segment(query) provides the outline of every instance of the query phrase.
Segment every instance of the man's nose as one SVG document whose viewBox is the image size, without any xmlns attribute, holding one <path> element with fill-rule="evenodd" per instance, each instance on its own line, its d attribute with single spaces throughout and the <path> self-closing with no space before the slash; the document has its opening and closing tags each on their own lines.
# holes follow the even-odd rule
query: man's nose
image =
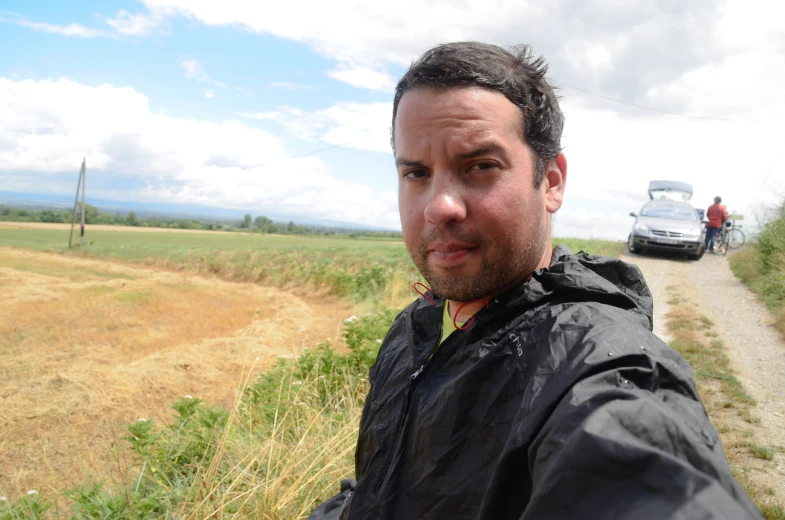
<svg viewBox="0 0 785 520">
<path fill-rule="evenodd" d="M 437 173 L 433 178 L 428 195 L 428 201 L 425 208 L 425 217 L 428 222 L 436 226 L 443 226 L 451 221 L 462 222 L 466 217 L 466 207 L 463 199 L 463 195 L 459 185 L 450 178 L 450 174 L 446 173 L 441 175 Z"/>
</svg>

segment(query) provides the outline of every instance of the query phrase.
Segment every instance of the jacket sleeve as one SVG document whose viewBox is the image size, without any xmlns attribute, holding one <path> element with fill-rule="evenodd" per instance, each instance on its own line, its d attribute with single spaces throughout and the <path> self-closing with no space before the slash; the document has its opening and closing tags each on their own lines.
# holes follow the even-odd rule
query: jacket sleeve
<svg viewBox="0 0 785 520">
<path fill-rule="evenodd" d="M 639 370 L 634 367 L 605 369 L 581 380 L 567 391 L 530 447 L 529 458 L 533 489 L 531 499 L 520 520 L 582 518 L 605 519 L 761 519 L 761 515 L 732 476 L 719 439 L 695 391 L 691 376 L 679 367 L 673 372 L 660 365 L 661 372 L 653 377 L 650 371 Z"/>
<path fill-rule="evenodd" d="M 340 492 L 321 504 L 308 516 L 307 520 L 338 520 L 342 510 L 351 497 L 356 487 L 356 480 L 345 479 L 341 481 L 341 490 Z"/>
</svg>

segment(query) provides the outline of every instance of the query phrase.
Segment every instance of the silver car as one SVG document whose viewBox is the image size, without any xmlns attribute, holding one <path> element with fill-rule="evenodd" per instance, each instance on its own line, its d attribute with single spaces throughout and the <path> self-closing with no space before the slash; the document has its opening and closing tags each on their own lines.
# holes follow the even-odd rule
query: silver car
<svg viewBox="0 0 785 520">
<path fill-rule="evenodd" d="M 705 252 L 705 233 L 700 216 L 690 203 L 681 201 L 659 199 L 647 202 L 638 214 L 630 213 L 636 219 L 628 239 L 628 249 L 633 253 L 654 250 L 685 254 L 694 260 L 699 260 Z"/>
</svg>

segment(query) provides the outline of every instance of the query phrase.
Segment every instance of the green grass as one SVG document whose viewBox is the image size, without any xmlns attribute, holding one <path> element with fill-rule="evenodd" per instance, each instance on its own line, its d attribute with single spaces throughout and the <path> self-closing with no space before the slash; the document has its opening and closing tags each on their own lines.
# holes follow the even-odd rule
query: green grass
<svg viewBox="0 0 785 520">
<path fill-rule="evenodd" d="M 785 520 L 785 508 L 778 505 L 771 506 L 764 506 L 760 508 L 763 515 L 766 520 Z"/>
<path fill-rule="evenodd" d="M 755 245 L 738 252 L 729 258 L 729 264 L 735 276 L 756 293 L 763 303 L 767 306 L 774 316 L 776 328 L 785 336 L 785 253 L 783 253 L 779 268 L 771 268 L 767 271 L 763 271 L 761 256 Z"/>
<path fill-rule="evenodd" d="M 757 444 L 751 444 L 749 447 L 754 456 L 763 459 L 768 460 L 772 460 L 774 456 L 774 451 L 769 447 Z"/>
<path fill-rule="evenodd" d="M 617 258 L 622 254 L 625 246 L 625 242 L 610 241 L 606 240 L 592 239 L 560 238 L 556 236 L 552 241 L 555 246 L 561 243 L 565 244 L 575 253 L 582 251 L 594 255 L 607 256 Z"/>
<path fill-rule="evenodd" d="M 150 252 L 157 252 L 162 250 L 185 249 L 291 249 L 295 248 L 324 249 L 336 248 L 367 249 L 379 247 L 402 248 L 402 242 L 394 240 L 366 239 L 353 239 L 344 237 L 246 234 L 241 233 L 157 231 L 93 230 L 87 230 L 86 239 L 91 251 L 107 252 L 125 248 L 132 250 L 122 252 L 123 256 L 145 257 Z M 0 245 L 4 245 L 51 251 L 61 251 L 67 249 L 68 231 L 60 229 L 26 229 L 0 228 Z"/>
<path fill-rule="evenodd" d="M 411 287 L 420 277 L 402 242 L 390 240 L 356 239 L 339 237 L 244 234 L 236 233 L 189 233 L 158 231 L 148 232 L 114 231 L 89 231 L 86 246 L 67 249 L 67 232 L 63 230 L 0 228 L 0 245 L 26 248 L 75 256 L 100 258 L 200 273 L 232 281 L 256 283 L 289 289 L 312 291 L 350 298 L 357 302 L 371 299 L 393 306 L 401 306 L 412 297 Z M 565 243 L 575 252 L 582 250 L 589 253 L 616 257 L 621 254 L 623 243 L 607 241 L 571 239 L 555 239 L 554 243 Z"/>
<path fill-rule="evenodd" d="M 180 250 L 287 250 L 298 249 L 323 250 L 346 249 L 357 251 L 382 248 L 394 250 L 405 250 L 402 242 L 395 239 L 372 238 L 362 237 L 358 238 L 314 236 L 270 235 L 235 233 L 190 233 L 161 231 L 135 232 L 120 230 L 88 230 L 86 237 L 89 245 L 82 250 L 97 256 L 108 256 L 122 259 L 145 258 L 162 255 Z M 0 245 L 59 252 L 67 250 L 68 232 L 64 230 L 0 228 Z M 588 239 L 560 238 L 553 238 L 553 244 L 566 243 L 575 253 L 582 250 L 590 254 L 618 257 L 625 246 L 622 242 Z"/>
<path fill-rule="evenodd" d="M 785 200 L 776 207 L 770 209 L 769 218 L 753 244 L 731 256 L 729 262 L 734 274 L 754 292 L 760 297 L 774 315 L 776 328 L 785 336 Z"/>
<path fill-rule="evenodd" d="M 313 236 L 271 235 L 229 233 L 135 232 L 119 230 L 89 232 L 86 246 L 67 249 L 67 232 L 61 230 L 0 228 L 0 245 L 18 247 L 65 254 L 70 256 L 98 258 L 200 273 L 232 281 L 256 283 L 291 289 L 302 289 L 352 298 L 357 301 L 385 297 L 388 304 L 400 302 L 401 294 L 387 295 L 391 287 L 397 285 L 399 293 L 419 279 L 418 275 L 403 244 L 399 241 L 341 238 Z"/>
<path fill-rule="evenodd" d="M 748 410 L 743 410 L 740 414 L 742 418 L 743 419 L 747 422 L 751 424 L 760 424 L 762 419 Z"/>
</svg>

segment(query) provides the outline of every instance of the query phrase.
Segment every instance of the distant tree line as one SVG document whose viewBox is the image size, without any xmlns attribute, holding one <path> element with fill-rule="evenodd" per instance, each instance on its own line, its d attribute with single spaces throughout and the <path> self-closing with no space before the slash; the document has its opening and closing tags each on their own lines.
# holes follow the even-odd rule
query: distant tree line
<svg viewBox="0 0 785 520">
<path fill-rule="evenodd" d="M 88 203 L 85 207 L 85 224 L 94 224 L 179 229 L 214 230 L 248 232 L 267 234 L 312 235 L 342 235 L 354 238 L 380 238 L 401 239 L 401 233 L 392 231 L 373 231 L 310 225 L 300 225 L 293 222 L 279 223 L 265 216 L 254 216 L 246 214 L 242 220 L 218 220 L 159 217 L 140 217 L 133 211 L 126 214 L 103 212 Z M 0 221 L 58 223 L 70 223 L 72 218 L 71 210 L 63 209 L 29 209 L 0 205 Z"/>
</svg>

